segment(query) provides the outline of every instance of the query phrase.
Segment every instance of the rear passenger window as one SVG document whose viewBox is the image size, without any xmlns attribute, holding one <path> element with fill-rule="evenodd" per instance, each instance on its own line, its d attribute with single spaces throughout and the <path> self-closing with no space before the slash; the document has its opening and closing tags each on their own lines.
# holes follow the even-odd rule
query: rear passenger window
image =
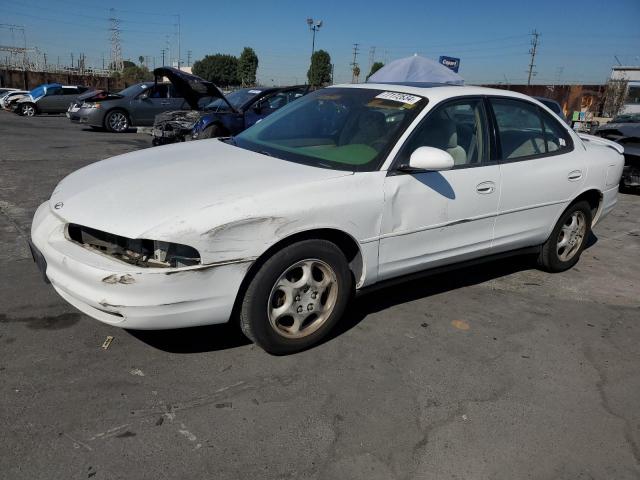
<svg viewBox="0 0 640 480">
<path fill-rule="evenodd" d="M 567 147 L 570 140 L 565 130 L 549 115 L 533 104 L 524 101 L 496 98 L 490 100 L 496 120 L 498 128 L 499 139 L 502 151 L 502 159 L 516 159 L 556 152 Z"/>
<path fill-rule="evenodd" d="M 547 112 L 541 111 L 545 135 L 545 139 L 547 143 L 547 152 L 554 152 L 569 147 L 570 141 L 571 141 L 565 128 L 556 120 L 550 115 Z"/>
</svg>

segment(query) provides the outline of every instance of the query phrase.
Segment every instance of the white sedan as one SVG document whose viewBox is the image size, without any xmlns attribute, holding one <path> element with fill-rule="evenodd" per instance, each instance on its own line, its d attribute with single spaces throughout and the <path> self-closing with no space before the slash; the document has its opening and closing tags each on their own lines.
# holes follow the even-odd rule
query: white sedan
<svg viewBox="0 0 640 480">
<path fill-rule="evenodd" d="M 287 106 L 236 137 L 183 144 L 133 152 L 90 165 L 64 178 L 35 214 L 32 227 L 32 253 L 48 280 L 62 297 L 83 312 L 107 324 L 132 329 L 165 329 L 237 321 L 245 334 L 268 352 L 280 354 L 301 350 L 319 342 L 341 317 L 353 292 L 387 280 L 430 269 L 520 252 L 537 252 L 539 265 L 550 273 L 565 270 L 577 263 L 591 228 L 615 207 L 623 162 L 621 146 L 595 137 L 581 138 L 540 102 L 518 93 L 474 87 L 366 84 L 325 87 Z"/>
</svg>

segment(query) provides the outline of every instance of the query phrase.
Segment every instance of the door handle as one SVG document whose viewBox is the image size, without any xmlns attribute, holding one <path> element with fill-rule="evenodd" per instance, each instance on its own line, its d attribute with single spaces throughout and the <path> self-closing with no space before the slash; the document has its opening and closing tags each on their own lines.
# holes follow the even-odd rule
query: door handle
<svg viewBox="0 0 640 480">
<path fill-rule="evenodd" d="M 476 186 L 476 189 L 477 193 L 482 194 L 490 194 L 494 192 L 495 190 L 495 183 L 490 181 L 486 181 L 481 183 Z"/>
<path fill-rule="evenodd" d="M 576 181 L 581 179 L 582 177 L 582 172 L 579 170 L 574 170 L 569 173 L 567 178 L 568 178 L 569 181 Z"/>
</svg>

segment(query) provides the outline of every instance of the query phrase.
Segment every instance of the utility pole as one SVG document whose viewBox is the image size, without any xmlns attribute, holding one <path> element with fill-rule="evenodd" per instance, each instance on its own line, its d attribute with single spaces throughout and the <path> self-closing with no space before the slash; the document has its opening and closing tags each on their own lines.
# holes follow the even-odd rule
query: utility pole
<svg viewBox="0 0 640 480">
<path fill-rule="evenodd" d="M 175 16 L 177 16 L 177 20 L 178 40 L 178 57 L 177 66 L 178 70 L 180 70 L 181 64 L 181 19 L 179 14 Z"/>
<path fill-rule="evenodd" d="M 193 51 L 189 50 L 187 52 L 187 66 L 190 67 L 191 67 L 191 62 L 192 52 Z"/>
<path fill-rule="evenodd" d="M 165 64 L 165 57 L 166 49 L 163 49 L 161 50 L 162 54 L 162 65 L 164 68 Z"/>
<path fill-rule="evenodd" d="M 530 86 L 531 84 L 531 78 L 537 74 L 533 70 L 535 66 L 534 62 L 540 35 L 535 28 L 532 33 L 531 48 L 529 52 L 531 56 L 529 65 L 528 70 L 528 76 L 527 85 Z"/>
<path fill-rule="evenodd" d="M 358 83 L 359 80 L 360 70 L 359 66 L 357 62 L 357 58 L 359 51 L 359 45 L 358 43 L 354 43 L 353 50 L 353 60 L 351 64 L 350 64 L 352 68 L 352 82 L 350 83 Z"/>
<path fill-rule="evenodd" d="M 313 33 L 312 38 L 312 47 L 310 63 L 310 78 L 313 79 L 314 77 L 312 69 L 313 69 L 313 55 L 315 51 L 315 38 L 316 34 L 323 25 L 323 21 L 321 20 L 316 21 L 312 18 L 306 18 L 306 22 L 310 29 Z"/>
<path fill-rule="evenodd" d="M 71 62 L 71 68 L 75 67 L 74 66 L 74 57 L 73 53 L 70 54 Z"/>
</svg>

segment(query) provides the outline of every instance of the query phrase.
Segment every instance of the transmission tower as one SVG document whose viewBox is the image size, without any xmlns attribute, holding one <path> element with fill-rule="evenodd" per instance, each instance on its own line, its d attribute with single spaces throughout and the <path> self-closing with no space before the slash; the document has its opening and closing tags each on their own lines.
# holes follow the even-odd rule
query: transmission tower
<svg viewBox="0 0 640 480">
<path fill-rule="evenodd" d="M 531 43 L 531 47 L 529 51 L 530 55 L 531 55 L 528 70 L 528 76 L 527 85 L 531 85 L 531 78 L 536 75 L 536 72 L 533 70 L 535 66 L 534 62 L 537 50 L 540 35 L 535 29 L 531 34 L 532 38 Z"/>
<path fill-rule="evenodd" d="M 124 68 L 123 64 L 121 43 L 120 36 L 120 20 L 115 15 L 115 9 L 110 7 L 110 16 L 109 21 L 110 25 L 109 29 L 110 33 L 111 51 L 111 69 L 121 72 Z"/>
<path fill-rule="evenodd" d="M 352 82 L 350 83 L 359 83 L 360 68 L 358 63 L 357 62 L 357 58 L 359 51 L 359 45 L 358 43 L 354 43 L 353 50 L 353 60 L 351 64 L 350 64 L 352 68 Z"/>
<path fill-rule="evenodd" d="M 369 52 L 369 65 L 368 70 L 370 73 L 373 64 L 375 60 L 375 56 L 376 48 L 375 46 L 371 46 Z"/>
</svg>

